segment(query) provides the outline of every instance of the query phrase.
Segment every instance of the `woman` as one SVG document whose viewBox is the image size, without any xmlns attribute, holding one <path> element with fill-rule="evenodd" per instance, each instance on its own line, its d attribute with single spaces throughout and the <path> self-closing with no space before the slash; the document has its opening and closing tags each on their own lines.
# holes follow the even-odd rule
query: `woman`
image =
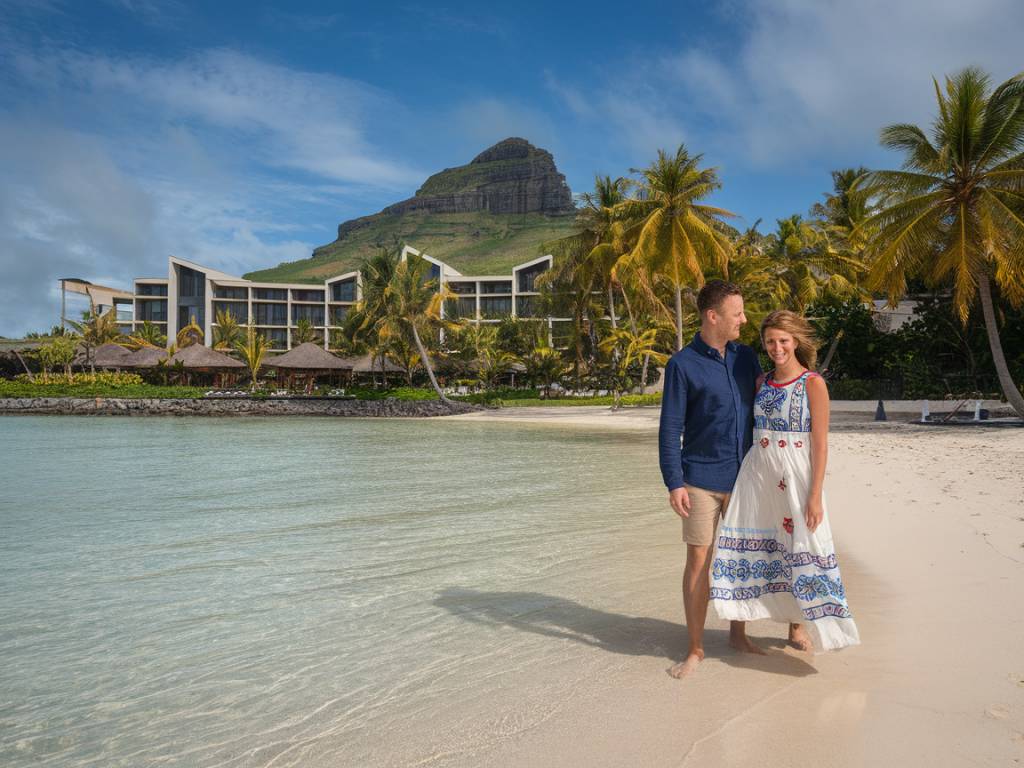
<svg viewBox="0 0 1024 768">
<path fill-rule="evenodd" d="M 742 465 L 719 531 L 712 563 L 711 597 L 720 618 L 738 621 L 766 618 L 790 623 L 790 642 L 801 650 L 833 650 L 859 643 L 858 632 L 849 610 L 836 559 L 823 491 L 828 449 L 829 401 L 826 382 L 815 372 L 816 348 L 810 324 L 796 313 L 780 309 L 766 317 L 761 326 L 762 343 L 775 368 L 760 381 L 754 407 L 754 442 Z"/>
</svg>

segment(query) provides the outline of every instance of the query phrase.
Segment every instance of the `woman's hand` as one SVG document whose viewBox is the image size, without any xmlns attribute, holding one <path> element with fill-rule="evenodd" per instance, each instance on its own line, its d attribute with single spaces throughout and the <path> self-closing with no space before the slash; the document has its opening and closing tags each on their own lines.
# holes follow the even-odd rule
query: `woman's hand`
<svg viewBox="0 0 1024 768">
<path fill-rule="evenodd" d="M 823 505 L 820 496 L 812 495 L 808 500 L 805 512 L 805 519 L 808 531 L 814 533 L 816 529 L 822 522 L 824 515 Z"/>
</svg>

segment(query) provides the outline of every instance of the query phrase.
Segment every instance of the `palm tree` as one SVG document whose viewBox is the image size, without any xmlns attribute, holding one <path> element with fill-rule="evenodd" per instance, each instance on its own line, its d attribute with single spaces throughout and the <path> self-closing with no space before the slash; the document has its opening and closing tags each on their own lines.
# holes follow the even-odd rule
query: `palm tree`
<svg viewBox="0 0 1024 768">
<path fill-rule="evenodd" d="M 95 348 L 107 343 L 115 343 L 121 340 L 123 336 L 117 323 L 116 311 L 113 307 L 102 314 L 98 312 L 95 306 L 91 304 L 89 312 L 83 314 L 82 322 L 68 321 L 81 337 L 81 342 L 86 354 L 86 360 L 90 367 L 92 373 L 95 373 L 94 362 L 92 352 Z"/>
<path fill-rule="evenodd" d="M 623 201 L 616 206 L 616 217 L 631 226 L 624 236 L 628 240 L 635 232 L 635 246 L 621 261 L 622 267 L 633 267 L 648 277 L 651 284 L 660 279 L 668 282 L 674 293 L 677 350 L 683 347 L 683 317 L 682 294 L 685 288 L 698 289 L 704 284 L 706 270 L 727 272 L 731 246 L 722 218 L 735 215 L 728 211 L 698 202 L 721 186 L 715 168 L 701 168 L 702 154 L 691 156 L 682 144 L 673 156 L 659 149 L 657 161 L 641 172 L 641 196 Z"/>
<path fill-rule="evenodd" d="M 243 334 L 242 329 L 234 315 L 229 309 L 216 312 L 216 325 L 213 330 L 213 349 L 220 351 L 228 351 L 234 349 L 242 340 Z"/>
<path fill-rule="evenodd" d="M 626 199 L 631 180 L 620 177 L 614 180 L 609 176 L 596 176 L 594 191 L 584 193 L 581 197 L 583 204 L 577 219 L 582 228 L 580 235 L 591 242 L 591 250 L 586 258 L 599 286 L 607 296 L 607 312 L 613 329 L 618 327 L 615 309 L 614 292 L 616 287 L 622 288 L 614 273 L 614 267 L 624 253 L 615 244 L 622 225 L 615 221 L 615 208 Z"/>
<path fill-rule="evenodd" d="M 862 191 L 877 203 L 877 210 L 861 225 L 871 233 L 866 251 L 871 260 L 868 287 L 886 292 L 892 304 L 906 292 L 908 277 L 922 277 L 929 285 L 952 284 L 954 309 L 965 324 L 976 295 L 980 300 L 993 359 L 1004 395 L 1018 414 L 1024 418 L 1024 397 L 1011 378 L 1002 346 L 992 298 L 992 282 L 1015 309 L 1024 301 L 1024 73 L 1019 74 L 990 91 L 990 78 L 980 69 L 969 67 L 946 79 L 944 89 L 934 80 L 938 109 L 929 138 L 920 127 L 910 124 L 890 125 L 881 131 L 881 145 L 904 153 L 903 171 L 885 170 L 868 173 Z"/>
<path fill-rule="evenodd" d="M 600 344 L 607 353 L 613 350 L 622 352 L 613 358 L 613 374 L 612 378 L 614 399 L 613 409 L 620 409 L 622 392 L 633 384 L 628 370 L 642 358 L 652 360 L 658 365 L 665 365 L 669 355 L 656 351 L 657 337 L 657 329 L 651 328 L 637 334 L 628 329 L 616 329 Z"/>
<path fill-rule="evenodd" d="M 180 349 L 196 344 L 202 344 L 204 340 L 204 333 L 201 327 L 197 323 L 196 318 L 194 315 L 190 317 L 189 323 L 179 330 L 176 336 L 175 342 L 176 346 Z"/>
<path fill-rule="evenodd" d="M 268 347 L 264 336 L 256 331 L 252 326 L 248 326 L 245 341 L 237 341 L 235 347 L 249 371 L 251 376 L 251 389 L 256 389 L 258 373 L 263 363 Z"/>
<path fill-rule="evenodd" d="M 850 253 L 837 249 L 830 238 L 826 228 L 820 221 L 803 219 L 798 213 L 787 218 L 777 220 L 778 230 L 770 236 L 767 253 L 785 296 L 785 304 L 802 313 L 807 306 L 828 295 L 847 297 L 859 294 L 859 278 L 864 268 L 862 262 Z"/>
<path fill-rule="evenodd" d="M 422 257 L 411 254 L 397 265 L 383 293 L 380 311 L 375 324 L 379 338 L 386 343 L 395 338 L 410 334 L 432 385 L 441 401 L 449 405 L 453 404 L 445 395 L 438 384 L 430 357 L 420 334 L 421 330 L 432 335 L 445 324 L 440 315 L 444 300 L 452 298 L 453 294 L 440 288 L 436 279 L 428 279 L 430 264 Z"/>
<path fill-rule="evenodd" d="M 131 349 L 138 349 L 144 347 L 162 348 L 166 346 L 167 339 L 156 324 L 147 320 L 128 337 L 124 344 Z"/>
<path fill-rule="evenodd" d="M 566 370 L 566 365 L 558 351 L 548 345 L 539 345 L 526 355 L 520 358 L 526 369 L 526 376 L 534 382 L 540 382 L 543 387 L 543 394 L 545 398 L 549 397 L 552 384 L 557 381 Z"/>
<path fill-rule="evenodd" d="M 303 343 L 310 342 L 319 342 L 319 336 L 309 320 L 306 318 L 300 318 L 296 323 L 295 330 L 292 331 L 292 345 L 296 346 Z"/>
</svg>

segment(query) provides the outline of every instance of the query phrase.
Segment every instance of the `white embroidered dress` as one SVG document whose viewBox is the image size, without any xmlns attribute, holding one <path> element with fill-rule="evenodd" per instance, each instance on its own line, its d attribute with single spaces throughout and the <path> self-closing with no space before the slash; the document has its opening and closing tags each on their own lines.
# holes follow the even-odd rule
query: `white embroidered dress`
<svg viewBox="0 0 1024 768">
<path fill-rule="evenodd" d="M 805 381 L 815 373 L 806 372 L 796 379 L 780 384 L 767 377 L 755 397 L 753 445 L 743 461 L 730 501 L 718 530 L 712 566 L 711 597 L 719 618 L 742 621 L 766 618 L 781 622 L 801 622 L 806 628 L 817 650 L 833 650 L 860 643 L 858 633 L 849 609 L 836 558 L 825 499 L 823 494 L 824 519 L 813 534 L 807 530 L 804 514 L 811 480 L 811 421 Z"/>
</svg>

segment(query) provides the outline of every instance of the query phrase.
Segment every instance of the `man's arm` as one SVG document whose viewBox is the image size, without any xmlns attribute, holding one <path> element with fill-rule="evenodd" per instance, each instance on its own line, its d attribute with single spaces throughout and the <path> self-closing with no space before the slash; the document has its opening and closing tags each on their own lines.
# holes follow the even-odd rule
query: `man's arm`
<svg viewBox="0 0 1024 768">
<path fill-rule="evenodd" d="M 659 463 L 665 484 L 669 491 L 670 504 L 676 513 L 683 517 L 688 517 L 690 502 L 685 488 L 680 453 L 681 440 L 685 423 L 687 390 L 685 378 L 676 360 L 673 356 L 666 365 L 659 430 Z"/>
</svg>

